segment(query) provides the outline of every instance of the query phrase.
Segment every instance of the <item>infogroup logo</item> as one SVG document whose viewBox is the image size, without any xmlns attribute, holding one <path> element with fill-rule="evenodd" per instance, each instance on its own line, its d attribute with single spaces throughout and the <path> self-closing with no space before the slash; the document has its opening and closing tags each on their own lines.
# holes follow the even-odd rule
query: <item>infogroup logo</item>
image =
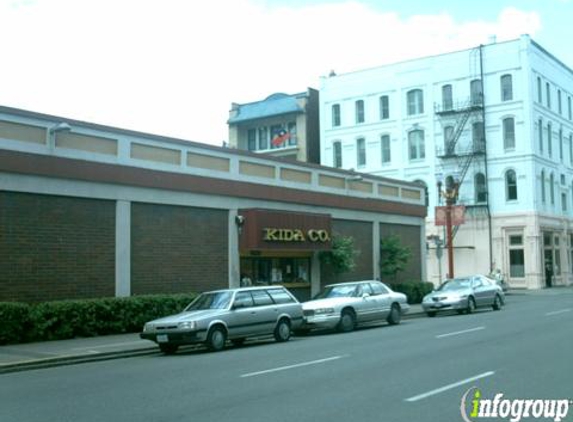
<svg viewBox="0 0 573 422">
<path fill-rule="evenodd" d="M 491 418 L 497 418 L 508 419 L 512 422 L 518 422 L 525 418 L 529 418 L 547 420 L 552 420 L 555 422 L 560 422 L 567 416 L 569 409 L 573 404 L 573 401 L 568 399 L 505 399 L 503 393 L 498 393 L 491 399 L 482 398 L 482 392 L 476 387 L 472 387 L 465 392 L 461 399 L 460 410 L 462 417 L 465 422 L 474 422 L 480 419 Z"/>
</svg>

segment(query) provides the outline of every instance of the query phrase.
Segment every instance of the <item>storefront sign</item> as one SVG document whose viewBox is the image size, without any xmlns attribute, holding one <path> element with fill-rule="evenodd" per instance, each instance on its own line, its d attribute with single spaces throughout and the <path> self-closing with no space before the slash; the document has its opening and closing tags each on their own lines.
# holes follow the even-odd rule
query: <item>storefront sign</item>
<svg viewBox="0 0 573 422">
<path fill-rule="evenodd" d="M 304 242 L 308 241 L 313 242 L 327 242 L 331 240 L 329 232 L 326 230 L 309 229 L 306 233 L 299 229 L 289 229 L 267 228 L 263 228 L 263 239 L 266 241 L 291 242 Z"/>
<path fill-rule="evenodd" d="M 240 248 L 242 252 L 259 251 L 296 251 L 300 252 L 311 251 L 330 250 L 332 242 L 331 225 L 331 217 L 327 214 L 319 214 L 256 209 L 239 210 L 241 225 L 239 238 Z"/>
</svg>

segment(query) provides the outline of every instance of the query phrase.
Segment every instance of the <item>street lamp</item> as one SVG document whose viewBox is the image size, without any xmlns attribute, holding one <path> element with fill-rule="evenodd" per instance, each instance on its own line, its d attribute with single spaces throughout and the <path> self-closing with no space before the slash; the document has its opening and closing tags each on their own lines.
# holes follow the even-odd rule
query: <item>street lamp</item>
<svg viewBox="0 0 573 422">
<path fill-rule="evenodd" d="M 445 211 L 446 223 L 446 242 L 448 257 L 448 278 L 453 278 L 454 276 L 453 238 L 452 233 L 452 214 L 454 206 L 457 201 L 460 183 L 458 175 L 456 174 L 447 177 L 444 189 L 442 180 L 438 177 L 437 184 L 439 195 L 445 199 L 446 205 Z"/>
</svg>

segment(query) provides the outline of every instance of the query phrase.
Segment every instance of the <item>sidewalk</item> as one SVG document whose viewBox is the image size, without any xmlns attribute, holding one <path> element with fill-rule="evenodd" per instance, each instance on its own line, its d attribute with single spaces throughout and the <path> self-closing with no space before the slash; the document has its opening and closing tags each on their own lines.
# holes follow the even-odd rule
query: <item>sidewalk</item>
<svg viewBox="0 0 573 422">
<path fill-rule="evenodd" d="M 147 340 L 139 339 L 139 333 L 131 333 L 129 334 L 111 335 L 107 336 L 43 342 L 19 344 L 0 346 L 0 374 L 12 372 L 74 364 L 93 361 L 97 361 L 160 353 L 157 345 Z M 404 318 L 414 318 L 424 315 L 421 305 L 411 305 L 410 311 Z"/>
</svg>

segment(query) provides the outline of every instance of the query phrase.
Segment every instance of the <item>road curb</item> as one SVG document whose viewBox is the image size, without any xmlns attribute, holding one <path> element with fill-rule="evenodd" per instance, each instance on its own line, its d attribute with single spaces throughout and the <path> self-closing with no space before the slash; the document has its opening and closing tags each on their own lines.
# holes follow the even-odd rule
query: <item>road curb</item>
<svg viewBox="0 0 573 422">
<path fill-rule="evenodd" d="M 148 355 L 158 354 L 159 350 L 155 347 L 149 347 L 151 348 L 118 351 L 116 352 L 111 352 L 76 355 L 67 355 L 50 358 L 39 359 L 6 364 L 0 364 L 0 374 L 10 373 L 38 369 L 43 369 L 53 367 L 79 364 L 84 363 L 109 360 Z"/>
</svg>

